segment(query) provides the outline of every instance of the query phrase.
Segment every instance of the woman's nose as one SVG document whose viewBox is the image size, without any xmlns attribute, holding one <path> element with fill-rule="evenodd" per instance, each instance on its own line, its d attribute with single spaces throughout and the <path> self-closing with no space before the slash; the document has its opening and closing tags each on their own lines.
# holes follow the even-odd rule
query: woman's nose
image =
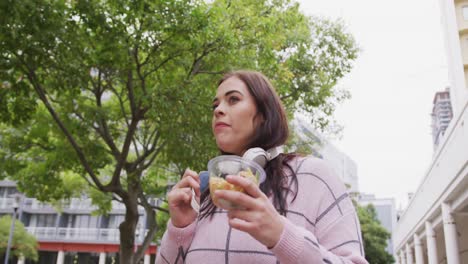
<svg viewBox="0 0 468 264">
<path fill-rule="evenodd" d="M 214 113 L 216 117 L 224 115 L 225 113 L 223 104 L 220 104 L 215 108 Z"/>
</svg>

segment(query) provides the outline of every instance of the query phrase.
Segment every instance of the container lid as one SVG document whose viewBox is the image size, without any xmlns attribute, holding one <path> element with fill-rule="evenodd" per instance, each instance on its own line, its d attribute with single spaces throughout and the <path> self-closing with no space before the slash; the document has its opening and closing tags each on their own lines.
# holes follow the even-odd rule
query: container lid
<svg viewBox="0 0 468 264">
<path fill-rule="evenodd" d="M 264 182 L 266 178 L 266 174 L 264 170 L 260 165 L 253 161 L 245 159 L 239 156 L 233 155 L 222 155 L 216 157 L 212 159 L 208 162 L 208 169 L 210 172 L 213 168 L 214 170 L 213 166 L 217 166 L 217 168 L 227 174 L 235 175 L 239 173 L 238 172 L 247 168 L 251 168 L 254 170 L 253 173 L 258 176 L 259 185 Z"/>
</svg>

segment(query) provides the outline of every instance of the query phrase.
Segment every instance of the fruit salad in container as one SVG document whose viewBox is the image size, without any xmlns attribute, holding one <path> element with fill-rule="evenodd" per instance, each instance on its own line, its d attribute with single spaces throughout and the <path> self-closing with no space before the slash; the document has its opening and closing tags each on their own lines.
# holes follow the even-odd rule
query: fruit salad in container
<svg viewBox="0 0 468 264">
<path fill-rule="evenodd" d="M 266 175 L 262 167 L 256 163 L 252 161 L 244 159 L 242 157 L 231 155 L 222 155 L 210 160 L 208 164 L 209 177 L 209 187 L 212 201 L 216 206 L 220 207 L 221 205 L 225 208 L 240 208 L 236 205 L 223 199 L 216 199 L 213 195 L 216 190 L 228 190 L 244 192 L 243 188 L 232 184 L 226 181 L 225 178 L 228 175 L 238 175 L 244 177 L 258 185 L 265 181 Z"/>
</svg>

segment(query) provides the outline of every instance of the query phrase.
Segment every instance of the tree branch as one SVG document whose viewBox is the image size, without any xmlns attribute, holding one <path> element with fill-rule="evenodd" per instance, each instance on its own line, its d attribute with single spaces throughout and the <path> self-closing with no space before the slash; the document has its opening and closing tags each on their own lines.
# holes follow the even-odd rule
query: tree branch
<svg viewBox="0 0 468 264">
<path fill-rule="evenodd" d="M 182 55 L 183 52 L 181 50 L 181 52 L 174 54 L 176 55 L 170 56 L 164 60 L 154 68 L 144 73 L 143 76 L 145 78 L 149 75 L 157 71 L 165 64 L 171 60 L 176 58 Z"/>
<path fill-rule="evenodd" d="M 32 142 L 30 143 L 26 145 L 25 144 L 26 149 L 30 149 L 30 148 L 35 146 L 47 151 L 51 151 L 56 149 L 55 148 L 49 147 L 41 143 L 37 142 Z"/>
<path fill-rule="evenodd" d="M 77 112 L 73 112 L 74 115 L 76 115 L 76 117 L 84 123 L 88 122 L 89 121 L 85 119 L 81 114 Z M 101 132 L 99 127 L 94 126 L 94 124 L 90 124 L 91 127 L 95 130 L 97 134 L 101 135 L 102 138 Z M 112 151 L 110 150 L 106 150 L 109 154 L 113 155 Z"/>
<path fill-rule="evenodd" d="M 152 208 L 157 210 L 160 211 L 164 212 L 169 214 L 169 210 L 158 206 L 151 206 Z"/>
<path fill-rule="evenodd" d="M 196 73 L 201 74 L 207 74 L 218 75 L 223 74 L 226 72 L 224 71 L 206 71 L 200 70 Z"/>
<path fill-rule="evenodd" d="M 72 146 L 76 153 L 80 161 L 84 167 L 86 171 L 90 176 L 94 184 L 101 190 L 105 192 L 111 191 L 109 190 L 111 189 L 104 187 L 94 172 L 91 166 L 88 162 L 83 151 L 76 141 L 72 135 L 65 126 L 53 107 L 50 103 L 48 99 L 45 91 L 39 82 L 34 70 L 30 69 L 27 64 L 23 62 L 23 64 L 27 69 L 26 73 L 30 82 L 33 86 L 40 99 L 44 104 L 54 120 L 59 127 L 62 131 L 69 142 Z"/>
<path fill-rule="evenodd" d="M 189 76 L 188 74 L 187 79 L 192 79 L 190 78 L 197 74 L 198 74 L 200 70 L 202 61 L 203 61 L 203 58 L 212 52 L 219 48 L 219 47 L 216 46 L 217 43 L 221 42 L 222 38 L 218 38 L 212 42 L 208 43 L 204 48 L 201 55 L 195 59 L 189 71 Z"/>
<path fill-rule="evenodd" d="M 109 129 L 105 120 L 102 116 L 103 115 L 99 115 L 99 121 L 100 127 L 103 129 L 98 129 L 98 132 L 104 140 L 111 150 L 112 153 L 115 159 L 118 159 L 120 153 L 111 135 L 110 134 Z M 100 70 L 99 71 L 99 77 L 98 84 L 95 88 L 94 94 L 96 99 L 96 106 L 100 109 L 102 109 L 102 95 L 104 91 L 101 88 L 101 78 L 102 74 Z"/>
<path fill-rule="evenodd" d="M 135 150 L 135 152 L 138 159 L 140 156 L 140 154 L 138 148 L 137 142 L 135 141 L 138 141 L 134 139 L 136 138 L 132 138 L 132 144 Z"/>
<path fill-rule="evenodd" d="M 136 114 L 138 110 L 136 104 L 134 95 L 133 78 L 133 74 L 131 69 L 129 69 L 127 75 L 127 84 L 126 84 L 128 95 L 129 100 L 130 104 L 131 115 L 133 120 L 135 119 Z"/>
<path fill-rule="evenodd" d="M 147 147 L 147 144 L 150 144 L 150 142 L 154 142 L 153 143 L 158 141 L 155 140 L 153 141 L 153 137 L 157 136 L 155 137 L 159 138 L 160 134 L 159 136 L 159 129 L 157 128 L 155 128 L 151 134 L 150 136 L 145 143 L 145 147 Z"/>
<path fill-rule="evenodd" d="M 112 199 L 121 203 L 124 204 L 123 200 L 118 198 L 114 195 L 112 195 Z"/>
<path fill-rule="evenodd" d="M 123 167 L 127 165 L 127 159 L 129 152 L 130 146 L 139 122 L 142 115 L 144 115 L 144 110 L 140 111 L 139 106 L 135 105 L 135 100 L 133 86 L 133 77 L 132 70 L 129 68 L 127 78 L 127 90 L 130 103 L 131 107 L 131 121 L 128 127 L 124 142 L 122 148 L 121 153 L 117 161 L 115 169 L 111 180 L 107 186 L 113 186 L 120 189 L 123 196 L 124 194 L 121 185 L 120 179 L 120 175 Z"/>
<path fill-rule="evenodd" d="M 281 101 L 283 101 L 293 96 L 294 94 L 295 93 L 291 93 L 286 95 L 285 95 L 281 97 L 280 98 Z"/>
<path fill-rule="evenodd" d="M 166 142 L 162 143 L 156 150 L 155 149 L 152 155 L 149 159 L 149 161 L 145 164 L 143 164 L 143 167 L 141 167 L 142 172 L 143 171 L 149 167 L 154 161 L 157 156 L 161 150 L 166 144 Z"/>
<path fill-rule="evenodd" d="M 158 44 L 153 45 L 152 49 L 149 52 L 147 56 L 141 64 L 143 66 L 149 63 L 150 59 L 151 58 L 152 58 L 154 53 L 163 45 L 177 34 L 173 34 L 175 35 L 172 35 L 163 40 Z M 154 43 L 155 42 L 157 41 L 153 39 Z"/>
<path fill-rule="evenodd" d="M 159 140 L 160 136 L 160 135 L 158 132 L 156 136 L 154 139 L 150 148 L 148 150 L 147 146 L 145 146 L 145 150 L 141 156 L 136 160 L 133 163 L 135 167 L 138 167 L 138 163 L 139 164 L 142 162 L 155 151 L 157 142 Z"/>
<path fill-rule="evenodd" d="M 111 82 L 108 83 L 110 84 L 108 84 L 111 91 L 115 92 L 114 93 L 117 97 L 119 101 L 120 108 L 126 124 L 128 125 L 126 126 L 130 126 L 130 123 L 128 119 L 127 118 L 127 112 L 126 114 L 124 103 L 122 99 L 122 95 L 119 94 L 116 89 L 112 86 Z"/>
<path fill-rule="evenodd" d="M 135 260 L 139 260 L 143 257 L 144 253 L 151 243 L 154 236 L 155 236 L 157 229 L 156 217 L 152 205 L 149 204 L 146 198 L 143 193 L 141 186 L 140 186 L 139 190 L 141 190 L 138 195 L 140 199 L 140 203 L 144 208 L 146 212 L 147 224 L 148 227 L 149 225 L 149 230 L 145 237 L 144 241 L 135 254 Z"/>
<path fill-rule="evenodd" d="M 146 80 L 141 71 L 142 66 L 140 63 L 138 53 L 138 46 L 136 46 L 134 50 L 133 55 L 135 60 L 136 66 L 136 71 L 138 76 L 140 80 L 142 90 L 144 95 L 147 96 L 148 94 L 146 88 Z"/>
<path fill-rule="evenodd" d="M 117 187 L 117 185 L 120 190 L 121 189 L 120 176 L 122 169 L 126 163 L 126 159 L 128 155 L 132 139 L 137 127 L 138 121 L 137 117 L 131 119 L 132 120 L 129 127 L 128 128 L 126 137 L 121 151 L 121 155 L 120 155 L 115 168 L 114 173 L 110 182 L 107 186 L 113 186 Z"/>
</svg>

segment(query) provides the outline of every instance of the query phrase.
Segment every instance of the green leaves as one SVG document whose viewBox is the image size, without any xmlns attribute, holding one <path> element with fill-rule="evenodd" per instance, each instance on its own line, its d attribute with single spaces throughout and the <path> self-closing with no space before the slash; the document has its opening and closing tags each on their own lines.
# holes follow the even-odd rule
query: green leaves
<svg viewBox="0 0 468 264">
<path fill-rule="evenodd" d="M 24 258 L 36 261 L 38 260 L 38 244 L 36 238 L 32 235 L 27 232 L 23 224 L 19 220 L 15 220 L 15 227 L 13 237 L 10 257 L 15 256 L 18 258 L 22 256 Z M 4 255 L 6 251 L 10 228 L 11 226 L 12 220 L 11 216 L 7 215 L 0 218 L 0 255 Z"/>
<path fill-rule="evenodd" d="M 389 264 L 394 262 L 393 256 L 386 251 L 387 241 L 392 235 L 382 226 L 377 218 L 377 215 L 374 206 L 371 204 L 365 207 L 357 206 L 357 211 L 359 218 L 361 226 L 362 237 L 364 242 L 364 248 L 366 255 L 366 260 L 370 263 Z"/>
<path fill-rule="evenodd" d="M 217 82 L 224 72 L 239 69 L 259 70 L 270 77 L 290 114 L 301 109 L 313 113 L 313 124 L 319 128 L 327 128 L 337 103 L 347 98 L 348 94 L 334 86 L 350 69 L 357 54 L 356 44 L 340 22 L 308 17 L 299 11 L 299 4 L 288 0 L 213 0 L 124 1 L 116 0 L 94 1 L 7 1 L 0 2 L 0 120 L 0 177 L 14 178 L 22 191 L 41 200 L 59 200 L 78 195 L 77 189 L 87 193 L 105 214 L 110 208 L 112 195 L 116 195 L 130 206 L 135 206 L 137 197 L 162 196 L 168 184 L 175 181 L 187 166 L 197 171 L 206 169 L 207 161 L 218 153 L 211 131 L 211 102 L 216 90 Z"/>
</svg>

